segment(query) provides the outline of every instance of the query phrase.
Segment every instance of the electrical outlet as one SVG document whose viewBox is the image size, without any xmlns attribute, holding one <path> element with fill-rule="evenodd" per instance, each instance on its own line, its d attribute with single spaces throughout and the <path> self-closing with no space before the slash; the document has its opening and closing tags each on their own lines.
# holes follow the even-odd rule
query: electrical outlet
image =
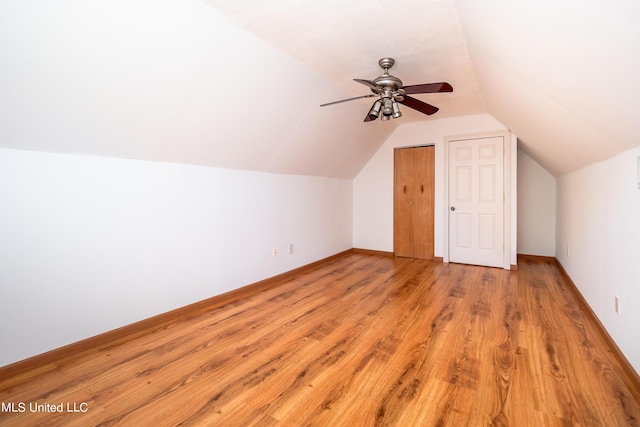
<svg viewBox="0 0 640 427">
<path fill-rule="evenodd" d="M 570 256 L 570 246 L 568 245 L 567 244 L 566 251 L 567 256 Z"/>
<path fill-rule="evenodd" d="M 293 244 L 289 244 L 288 251 L 289 254 L 293 254 L 294 250 L 294 248 Z"/>
<path fill-rule="evenodd" d="M 615 306 L 615 311 L 619 316 L 620 314 L 620 300 L 618 296 L 615 296 L 614 302 Z"/>
<path fill-rule="evenodd" d="M 275 257 L 277 257 L 278 252 L 277 248 L 273 248 L 272 252 L 272 256 Z"/>
</svg>

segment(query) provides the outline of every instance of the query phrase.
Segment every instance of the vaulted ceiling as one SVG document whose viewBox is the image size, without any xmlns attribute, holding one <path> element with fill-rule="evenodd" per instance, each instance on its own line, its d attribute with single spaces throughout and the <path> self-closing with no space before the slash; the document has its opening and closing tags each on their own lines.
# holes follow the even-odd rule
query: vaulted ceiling
<svg viewBox="0 0 640 427">
<path fill-rule="evenodd" d="M 487 112 L 519 136 L 522 148 L 555 175 L 567 173 L 640 144 L 640 127 L 635 116 L 640 109 L 640 5 L 632 0 L 517 0 L 407 0 L 400 2 L 366 0 L 313 2 L 289 0 L 116 0 L 104 3 L 79 0 L 3 0 L 0 6 L 0 147 L 123 157 L 283 173 L 353 178 L 395 129 L 405 123 Z M 321 108 L 320 103 L 367 94 L 369 90 L 351 79 L 372 79 L 381 74 L 377 59 L 388 56 L 397 59 L 391 72 L 407 84 L 446 81 L 453 85 L 454 93 L 414 96 L 441 109 L 429 117 L 403 107 L 403 118 L 387 122 L 362 122 L 372 102 L 369 98 Z"/>
</svg>

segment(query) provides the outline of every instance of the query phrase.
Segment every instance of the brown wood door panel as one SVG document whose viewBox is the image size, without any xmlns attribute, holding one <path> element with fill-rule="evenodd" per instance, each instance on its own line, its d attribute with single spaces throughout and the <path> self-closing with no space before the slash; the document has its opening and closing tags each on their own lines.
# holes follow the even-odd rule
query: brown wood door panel
<svg viewBox="0 0 640 427">
<path fill-rule="evenodd" d="M 434 173 L 435 163 L 434 146 L 394 150 L 394 252 L 396 256 L 434 259 Z"/>
<path fill-rule="evenodd" d="M 410 204 L 412 200 L 413 186 L 412 178 L 413 172 L 413 164 L 412 153 L 407 149 L 396 149 L 394 152 L 394 252 L 396 256 L 413 257 L 413 240 L 412 205 Z"/>
<path fill-rule="evenodd" d="M 413 233 L 414 233 L 414 258 L 433 259 L 434 255 L 434 146 L 429 147 L 422 147 L 414 149 L 414 174 L 415 178 L 414 191 Z"/>
</svg>

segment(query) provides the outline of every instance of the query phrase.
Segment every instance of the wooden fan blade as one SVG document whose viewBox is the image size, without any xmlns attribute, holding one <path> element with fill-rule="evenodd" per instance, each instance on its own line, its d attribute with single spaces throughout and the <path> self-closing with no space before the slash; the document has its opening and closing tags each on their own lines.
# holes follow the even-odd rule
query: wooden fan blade
<svg viewBox="0 0 640 427">
<path fill-rule="evenodd" d="M 357 82 L 367 86 L 377 94 L 382 92 L 384 89 L 373 81 L 361 79 L 355 79 L 353 80 Z"/>
<path fill-rule="evenodd" d="M 399 103 L 409 107 L 427 115 L 431 115 L 437 112 L 439 108 L 416 99 L 406 95 L 402 101 L 398 101 Z"/>
<path fill-rule="evenodd" d="M 444 82 L 440 82 L 438 83 L 434 83 L 424 84 L 405 86 L 403 88 L 407 94 L 431 93 L 448 92 L 452 92 L 453 90 L 452 86 L 448 83 Z"/>
<path fill-rule="evenodd" d="M 322 104 L 319 106 L 322 107 L 340 103 L 354 100 L 358 99 L 372 97 L 377 96 L 379 95 L 374 94 L 371 94 L 367 95 L 361 96 L 345 99 L 328 103 Z"/>
</svg>

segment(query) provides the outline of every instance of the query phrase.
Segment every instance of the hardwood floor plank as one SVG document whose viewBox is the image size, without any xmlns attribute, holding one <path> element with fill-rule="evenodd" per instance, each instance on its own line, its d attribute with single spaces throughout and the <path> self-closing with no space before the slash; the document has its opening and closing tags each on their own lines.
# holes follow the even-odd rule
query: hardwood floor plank
<svg viewBox="0 0 640 427">
<path fill-rule="evenodd" d="M 0 384 L 0 400 L 8 409 L 8 403 L 86 404 L 87 412 L 0 412 L 0 425 L 130 425 L 319 426 L 494 425 L 501 426 L 546 425 L 621 426 L 640 423 L 640 406 L 607 342 L 582 311 L 564 277 L 552 260 L 526 258 L 517 272 L 363 253 L 347 253 L 237 300 L 198 309 L 200 313 L 179 318 L 146 335 L 102 347 L 35 372 L 20 373 L 21 379 L 10 378 Z"/>
</svg>

